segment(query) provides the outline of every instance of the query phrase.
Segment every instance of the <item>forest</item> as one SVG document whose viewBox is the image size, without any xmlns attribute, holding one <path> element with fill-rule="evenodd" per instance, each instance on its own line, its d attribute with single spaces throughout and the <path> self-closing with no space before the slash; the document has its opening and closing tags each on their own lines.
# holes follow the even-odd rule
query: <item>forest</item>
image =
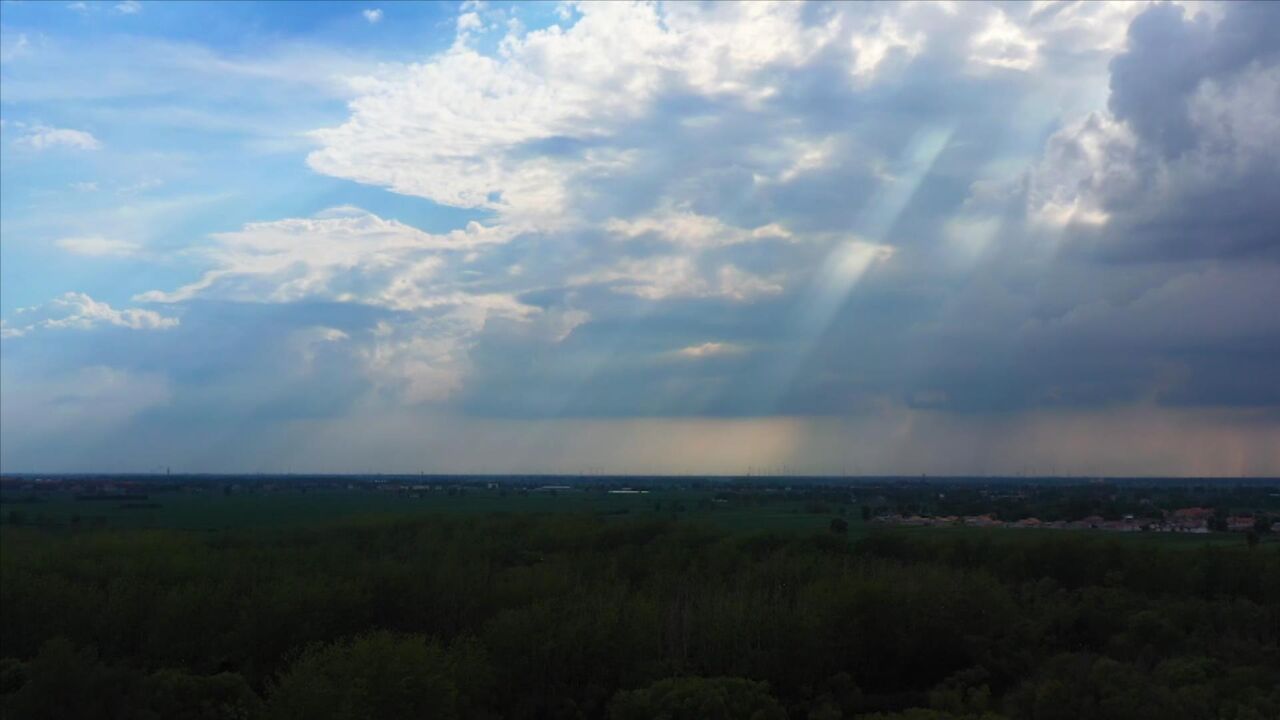
<svg viewBox="0 0 1280 720">
<path fill-rule="evenodd" d="M 1014 530 L 934 532 L 889 528 L 846 535 L 836 521 L 823 531 L 733 531 L 713 524 L 666 517 L 608 518 L 586 513 L 499 513 L 474 516 L 367 517 L 293 527 L 257 527 L 205 533 L 170 529 L 4 527 L 0 529 L 0 703 L 4 718 L 311 718 L 822 718 L 941 720 L 956 718 L 1271 720 L 1280 716 L 1280 554 L 1275 546 L 1137 542 L 1103 534 Z"/>
</svg>

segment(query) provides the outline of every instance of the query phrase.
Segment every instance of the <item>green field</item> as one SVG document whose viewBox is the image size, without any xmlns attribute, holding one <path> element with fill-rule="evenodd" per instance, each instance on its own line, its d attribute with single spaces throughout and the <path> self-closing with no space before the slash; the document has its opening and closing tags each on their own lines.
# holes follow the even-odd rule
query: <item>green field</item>
<svg viewBox="0 0 1280 720">
<path fill-rule="evenodd" d="M 781 501 L 750 507 L 715 503 L 711 492 L 660 489 L 646 494 L 622 495 L 593 490 L 507 492 L 483 488 L 454 493 L 435 491 L 413 494 L 356 490 L 249 492 L 226 495 L 217 492 L 153 494 L 143 503 L 133 503 L 78 500 L 66 494 L 55 494 L 36 502 L 3 503 L 0 518 L 7 524 L 32 524 L 64 527 L 163 528 L 190 530 L 219 530 L 259 527 L 292 527 L 371 516 L 418 516 L 426 514 L 483 515 L 497 513 L 584 513 L 612 517 L 657 517 L 709 520 L 728 529 L 753 530 L 817 530 L 826 528 L 835 514 L 807 513 L 801 501 Z M 851 528 L 862 523 L 849 517 Z M 128 507 L 143 504 L 159 507 Z"/>
<path fill-rule="evenodd" d="M 153 493 L 143 502 L 85 501 L 69 493 L 51 493 L 35 501 L 3 503 L 0 508 L 0 524 L 72 529 L 168 529 L 194 531 L 221 531 L 252 528 L 294 528 L 362 519 L 442 515 L 541 514 L 578 513 L 613 519 L 659 518 L 708 523 L 735 532 L 825 532 L 835 517 L 848 523 L 848 536 L 854 540 L 876 529 L 927 537 L 961 536 L 1019 543 L 1022 539 L 1081 535 L 1125 542 L 1151 543 L 1174 548 L 1245 545 L 1240 534 L 1113 533 L 1109 532 L 948 527 L 888 527 L 862 521 L 858 505 L 828 505 L 817 510 L 806 500 L 779 498 L 756 504 L 717 501 L 713 490 L 681 489 L 655 489 L 643 494 L 613 494 L 594 488 L 548 491 L 473 488 L 407 493 L 361 489 L 253 490 L 225 494 L 220 491 Z M 1261 545 L 1280 552 L 1280 538 L 1266 537 Z"/>
</svg>

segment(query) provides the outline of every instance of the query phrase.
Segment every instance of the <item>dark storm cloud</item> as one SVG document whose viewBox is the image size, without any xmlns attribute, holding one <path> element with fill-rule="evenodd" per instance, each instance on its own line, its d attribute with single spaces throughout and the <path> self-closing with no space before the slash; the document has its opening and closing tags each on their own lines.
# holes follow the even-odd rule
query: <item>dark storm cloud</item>
<svg viewBox="0 0 1280 720">
<path fill-rule="evenodd" d="M 1280 53 L 1280 8 L 1270 2 L 1240 2 L 1226 4 L 1222 20 L 1214 24 L 1206 15 L 1189 16 L 1183 7 L 1170 4 L 1155 5 L 1138 16 L 1128 28 L 1129 49 L 1112 61 L 1109 106 L 1116 117 L 1128 123 L 1142 139 L 1166 157 L 1176 157 L 1204 142 L 1191 117 L 1190 99 L 1202 82 L 1235 76 L 1250 65 L 1273 66 Z"/>
<path fill-rule="evenodd" d="M 1129 30 L 1129 50 L 1112 60 L 1109 108 L 1132 136 L 1131 140 L 1094 128 L 1081 128 L 1058 139 L 1065 144 L 1092 143 L 1102 148 L 1102 158 L 1092 176 L 1099 181 L 1081 195 L 1089 196 L 1112 217 L 1104 227 L 1077 227 L 1071 230 L 1076 246 L 1103 258 L 1119 261 L 1254 256 L 1271 263 L 1280 257 L 1280 109 L 1280 3 L 1226 3 L 1221 20 L 1215 23 L 1203 15 L 1189 16 L 1180 6 L 1155 5 L 1137 17 Z"/>
</svg>

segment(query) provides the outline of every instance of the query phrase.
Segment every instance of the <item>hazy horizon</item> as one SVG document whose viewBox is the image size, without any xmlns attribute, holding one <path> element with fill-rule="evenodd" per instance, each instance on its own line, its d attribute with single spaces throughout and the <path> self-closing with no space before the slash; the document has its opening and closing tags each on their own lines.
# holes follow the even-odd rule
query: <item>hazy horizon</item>
<svg viewBox="0 0 1280 720">
<path fill-rule="evenodd" d="M 342 473 L 740 475 L 762 467 L 815 475 L 1279 477 L 1280 465 L 1280 3 L 1106 3 L 159 3 L 127 1 L 0 4 L 0 472 Z"/>
</svg>

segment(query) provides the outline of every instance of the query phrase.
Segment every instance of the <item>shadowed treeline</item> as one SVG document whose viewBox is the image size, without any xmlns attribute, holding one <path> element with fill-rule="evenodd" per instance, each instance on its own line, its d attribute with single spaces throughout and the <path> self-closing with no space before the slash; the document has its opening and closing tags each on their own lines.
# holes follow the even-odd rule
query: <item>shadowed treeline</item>
<svg viewBox="0 0 1280 720">
<path fill-rule="evenodd" d="M 55 532 L 6 526 L 0 551 L 3 710 L 5 718 L 395 718 L 399 717 L 648 718 L 1010 717 L 1015 718 L 1272 718 L 1280 715 L 1280 555 L 1271 548 L 1176 548 L 1071 534 L 881 532 L 851 544 L 840 535 L 737 534 L 703 525 L 662 521 L 609 521 L 577 515 L 364 521 L 302 530 L 263 530 L 201 535 L 172 531 Z"/>
</svg>

